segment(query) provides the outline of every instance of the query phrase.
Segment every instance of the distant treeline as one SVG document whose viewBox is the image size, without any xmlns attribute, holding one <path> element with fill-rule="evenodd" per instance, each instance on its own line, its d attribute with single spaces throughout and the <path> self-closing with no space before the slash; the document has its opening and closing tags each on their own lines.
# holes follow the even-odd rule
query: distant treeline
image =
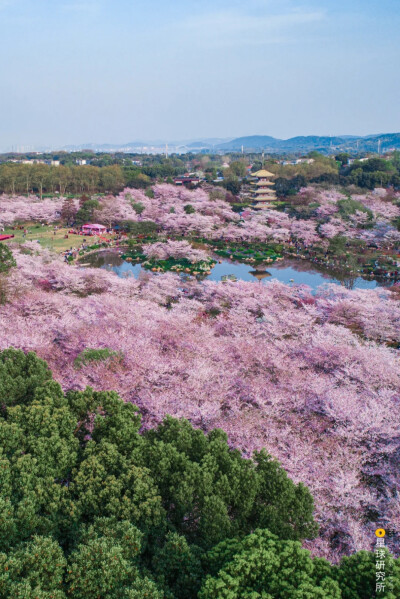
<svg viewBox="0 0 400 599">
<path fill-rule="evenodd" d="M 36 164 L 21 164 L 8 162 L 0 165 L 0 193 L 22 194 L 37 193 L 41 196 L 44 193 L 53 193 L 57 191 L 63 195 L 69 193 L 77 194 L 86 193 L 117 193 L 125 187 L 144 188 L 148 187 L 158 179 L 170 179 L 185 172 L 185 165 L 176 166 L 171 162 L 162 163 L 144 167 L 122 166 L 116 164 L 102 167 L 90 165 L 79 166 L 75 165 L 68 166 L 64 165 L 54 166 L 40 163 Z"/>
<path fill-rule="evenodd" d="M 58 166 L 41 163 L 26 164 L 13 162 L 0 162 L 0 193 L 23 194 L 36 193 L 41 196 L 45 193 L 76 194 L 117 193 L 125 187 L 146 188 L 158 181 L 172 182 L 173 178 L 188 171 L 201 171 L 208 183 L 216 181 L 236 197 L 247 182 L 248 167 L 252 166 L 253 172 L 265 167 L 276 175 L 275 181 L 277 194 L 282 197 L 295 194 L 300 188 L 310 184 L 323 183 L 342 186 L 355 185 L 362 188 L 389 187 L 400 189 L 400 152 L 394 152 L 390 160 L 376 157 L 361 161 L 357 160 L 349 164 L 349 155 L 342 153 L 331 159 L 316 152 L 311 152 L 308 156 L 314 159 L 312 163 L 291 164 L 283 165 L 271 160 L 260 160 L 260 156 L 254 156 L 250 162 L 249 157 L 231 156 L 225 158 L 229 162 L 222 163 L 222 157 L 215 155 L 192 156 L 187 160 L 177 156 L 165 157 L 160 155 L 143 157 L 143 164 L 133 164 L 131 159 L 115 158 L 112 164 L 110 156 L 97 157 L 91 161 L 91 165 L 62 164 Z M 225 179 L 216 180 L 222 174 Z"/>
<path fill-rule="evenodd" d="M 301 165 L 282 167 L 274 171 L 277 175 L 275 182 L 276 191 L 279 196 L 295 195 L 303 187 L 310 183 L 315 184 L 327 184 L 345 186 L 355 186 L 366 189 L 373 189 L 377 187 L 400 189 L 400 152 L 395 152 L 391 160 L 379 158 L 373 158 L 363 161 L 355 161 L 351 164 L 346 163 L 348 159 L 344 153 L 336 157 L 336 168 L 333 168 L 327 164 L 325 169 L 319 162 L 319 173 L 313 165 Z M 325 159 L 331 163 L 335 164 L 331 159 Z"/>
</svg>

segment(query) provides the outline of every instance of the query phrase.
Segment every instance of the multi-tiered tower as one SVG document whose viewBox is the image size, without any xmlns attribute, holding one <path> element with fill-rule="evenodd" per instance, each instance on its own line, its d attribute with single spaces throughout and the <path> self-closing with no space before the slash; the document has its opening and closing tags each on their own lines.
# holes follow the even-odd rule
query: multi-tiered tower
<svg viewBox="0 0 400 599">
<path fill-rule="evenodd" d="M 253 174 L 254 179 L 252 182 L 251 198 L 254 203 L 254 207 L 259 209 L 272 208 L 274 207 L 273 202 L 276 201 L 276 194 L 274 188 L 274 184 L 271 180 L 275 175 L 266 170 L 262 169 Z"/>
</svg>

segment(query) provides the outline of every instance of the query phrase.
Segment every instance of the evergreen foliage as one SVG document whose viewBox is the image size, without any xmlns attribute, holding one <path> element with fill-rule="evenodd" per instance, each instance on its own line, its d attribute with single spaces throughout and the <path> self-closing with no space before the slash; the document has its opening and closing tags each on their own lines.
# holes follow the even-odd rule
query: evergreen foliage
<svg viewBox="0 0 400 599">
<path fill-rule="evenodd" d="M 11 251 L 6 245 L 0 243 L 0 274 L 7 274 L 10 270 L 12 268 L 16 266 L 15 260 Z"/>
<path fill-rule="evenodd" d="M 316 535 L 317 527 L 313 519 L 313 500 L 307 488 L 292 482 L 278 463 L 262 450 L 249 460 L 228 446 L 226 434 L 217 428 L 206 435 L 185 421 L 167 417 L 158 428 L 140 432 L 141 419 L 136 406 L 123 402 L 115 392 L 71 391 L 65 394 L 53 379 L 47 365 L 33 354 L 10 349 L 0 353 L 0 599 L 93 599 L 127 599 L 254 598 L 366 598 L 372 585 L 373 555 L 364 552 L 343 560 L 341 567 L 333 567 L 325 560 L 311 558 L 299 542 Z M 394 583 L 399 585 L 398 562 L 387 556 Z M 368 576 L 363 577 L 366 561 Z"/>
<path fill-rule="evenodd" d="M 77 212 L 75 218 L 75 220 L 78 225 L 82 225 L 91 221 L 94 213 L 94 210 L 99 207 L 99 203 L 96 199 L 91 200 L 89 199 L 83 203 Z"/>
</svg>

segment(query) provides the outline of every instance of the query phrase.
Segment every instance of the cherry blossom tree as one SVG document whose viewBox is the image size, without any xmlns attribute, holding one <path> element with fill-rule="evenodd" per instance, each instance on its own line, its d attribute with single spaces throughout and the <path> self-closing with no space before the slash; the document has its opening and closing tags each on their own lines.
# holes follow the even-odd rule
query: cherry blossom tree
<svg viewBox="0 0 400 599">
<path fill-rule="evenodd" d="M 396 490 L 399 461 L 398 421 L 400 417 L 398 345 L 400 341 L 400 294 L 383 289 L 350 291 L 330 284 L 312 296 L 307 286 L 292 287 L 273 281 L 265 285 L 244 282 L 226 283 L 184 281 L 174 274 L 156 275 L 145 273 L 138 279 L 121 279 L 103 270 L 70 266 L 32 242 L 21 252 L 13 250 L 18 264 L 9 274 L 13 292 L 8 304 L 0 306 L 1 348 L 12 347 L 35 351 L 47 361 L 64 389 L 82 389 L 88 384 L 97 389 L 116 389 L 126 401 L 138 404 L 144 415 L 144 427 L 160 421 L 166 413 L 189 418 L 194 425 L 206 430 L 219 426 L 227 432 L 231 443 L 246 455 L 264 447 L 279 460 L 295 482 L 305 482 L 315 497 L 316 515 L 321 527 L 320 537 L 308 545 L 314 553 L 334 559 L 358 549 L 370 549 L 377 523 L 398 522 Z M 114 363 L 94 362 L 75 368 L 75 359 L 87 348 L 108 349 L 122 357 Z M 399 544 L 395 536 L 392 543 L 393 552 Z"/>
<path fill-rule="evenodd" d="M 209 257 L 205 251 L 193 248 L 191 244 L 185 241 L 175 241 L 169 240 L 165 243 L 160 243 L 146 244 L 142 246 L 143 253 L 146 254 L 149 259 L 166 260 L 171 257 L 176 259 L 185 258 L 193 263 L 207 260 Z"/>
<path fill-rule="evenodd" d="M 19 196 L 13 197 L 3 194 L 0 198 L 0 223 L 3 225 L 12 225 L 15 221 L 25 222 L 29 221 L 46 222 L 51 223 L 60 220 L 62 209 L 65 199 L 64 197 L 51 198 L 47 198 L 40 200 L 35 196 Z M 78 209 L 78 202 L 74 199 L 75 208 Z"/>
</svg>

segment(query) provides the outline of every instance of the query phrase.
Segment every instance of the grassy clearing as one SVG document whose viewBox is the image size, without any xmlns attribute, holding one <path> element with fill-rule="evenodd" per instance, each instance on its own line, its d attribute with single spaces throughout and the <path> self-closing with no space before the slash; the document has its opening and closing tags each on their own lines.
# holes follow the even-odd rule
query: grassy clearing
<svg viewBox="0 0 400 599">
<path fill-rule="evenodd" d="M 7 243 L 24 243 L 25 241 L 38 240 L 42 246 L 50 249 L 56 252 L 61 253 L 72 248 L 79 248 L 85 238 L 91 245 L 102 242 L 98 236 L 85 237 L 68 233 L 69 228 L 58 228 L 54 235 L 54 226 L 43 226 L 35 224 L 25 224 L 24 228 L 28 230 L 25 239 L 23 236 L 23 229 L 13 229 L 9 227 L 5 228 L 4 234 L 14 234 L 14 238 L 4 242 Z M 65 235 L 68 235 L 68 239 L 65 239 Z"/>
</svg>

